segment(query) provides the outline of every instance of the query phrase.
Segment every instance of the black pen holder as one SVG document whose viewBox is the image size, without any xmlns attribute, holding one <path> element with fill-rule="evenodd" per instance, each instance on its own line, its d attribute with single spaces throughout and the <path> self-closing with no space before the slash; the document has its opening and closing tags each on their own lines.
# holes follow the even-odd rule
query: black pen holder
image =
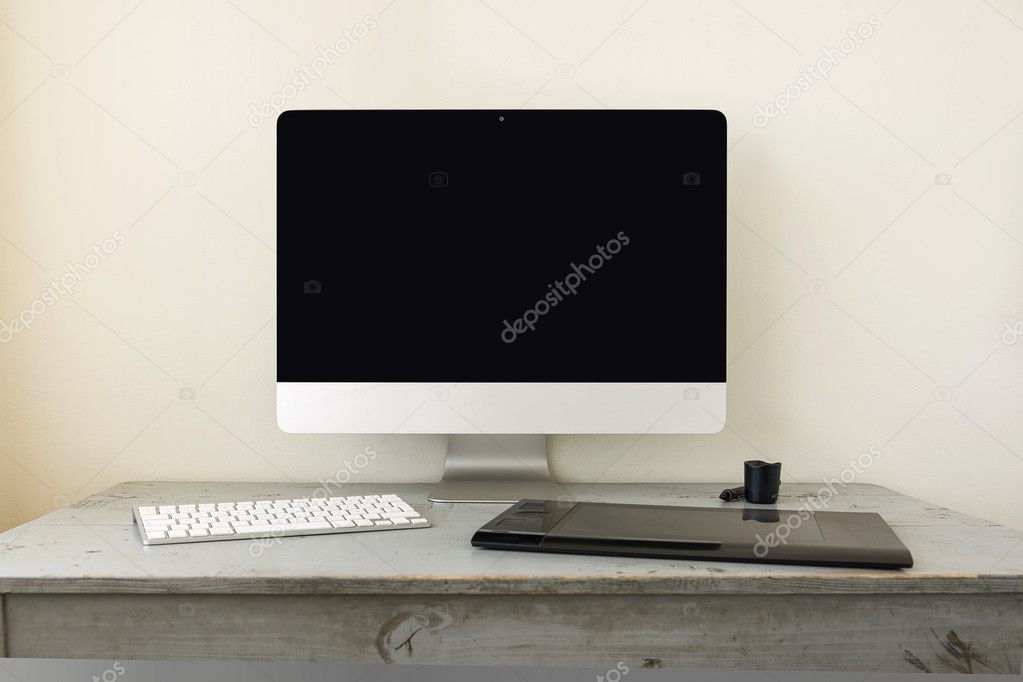
<svg viewBox="0 0 1023 682">
<path fill-rule="evenodd" d="M 745 498 L 749 502 L 759 504 L 772 504 L 777 501 L 780 485 L 781 462 L 769 463 L 759 460 L 744 461 L 744 476 Z"/>
</svg>

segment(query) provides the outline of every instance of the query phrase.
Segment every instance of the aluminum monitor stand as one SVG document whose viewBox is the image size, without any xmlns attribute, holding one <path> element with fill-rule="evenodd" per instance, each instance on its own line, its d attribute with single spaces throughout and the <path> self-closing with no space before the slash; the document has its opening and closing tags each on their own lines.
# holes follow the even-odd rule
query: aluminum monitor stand
<svg viewBox="0 0 1023 682">
<path fill-rule="evenodd" d="M 511 503 L 527 498 L 546 500 L 570 499 L 568 492 L 551 479 L 545 435 L 471 435 L 457 434 L 448 436 L 448 446 L 443 478 L 427 497 L 431 502 L 450 503 Z"/>
</svg>

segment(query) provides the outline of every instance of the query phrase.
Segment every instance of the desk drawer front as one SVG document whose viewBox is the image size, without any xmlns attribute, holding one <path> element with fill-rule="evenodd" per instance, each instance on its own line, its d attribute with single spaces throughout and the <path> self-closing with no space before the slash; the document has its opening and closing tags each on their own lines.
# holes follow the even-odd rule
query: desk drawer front
<svg viewBox="0 0 1023 682">
<path fill-rule="evenodd" d="M 1019 674 L 1023 644 L 1023 595 L 774 595 L 766 596 L 490 595 L 438 596 L 340 595 L 19 595 L 7 595 L 7 657 L 63 658 L 320 661 L 587 667 L 609 669 L 619 665 L 647 667 L 905 672 L 962 672 Z"/>
</svg>

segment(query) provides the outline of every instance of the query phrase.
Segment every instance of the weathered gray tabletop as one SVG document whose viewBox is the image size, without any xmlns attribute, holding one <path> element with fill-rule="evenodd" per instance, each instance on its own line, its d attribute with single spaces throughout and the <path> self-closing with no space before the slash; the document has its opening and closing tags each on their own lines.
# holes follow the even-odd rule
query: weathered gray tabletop
<svg viewBox="0 0 1023 682">
<path fill-rule="evenodd" d="M 914 569 L 891 571 L 501 552 L 471 548 L 471 533 L 505 507 L 497 505 L 447 505 L 426 503 L 427 485 L 346 485 L 342 494 L 398 493 L 432 521 L 433 529 L 285 538 L 261 544 L 246 540 L 143 547 L 128 513 L 135 504 L 311 496 L 318 484 L 144 482 L 123 484 L 0 535 L 0 653 L 12 657 L 136 659 L 229 659 L 612 667 L 618 664 L 653 667 L 1019 673 L 1023 651 L 1023 532 L 971 518 L 879 487 L 853 484 L 838 493 L 829 510 L 879 511 L 914 554 Z M 569 485 L 578 500 L 716 506 L 721 484 Z M 786 484 L 778 507 L 793 509 L 820 487 Z"/>
</svg>

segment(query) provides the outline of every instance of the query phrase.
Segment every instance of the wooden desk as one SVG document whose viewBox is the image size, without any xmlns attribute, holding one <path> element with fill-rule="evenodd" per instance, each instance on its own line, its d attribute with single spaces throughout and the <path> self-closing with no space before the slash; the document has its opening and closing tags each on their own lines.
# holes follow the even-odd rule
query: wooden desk
<svg viewBox="0 0 1023 682">
<path fill-rule="evenodd" d="M 1019 674 L 1023 649 L 1023 534 L 874 486 L 852 484 L 831 501 L 830 510 L 879 511 L 911 550 L 917 565 L 902 572 L 519 553 L 473 549 L 468 542 L 473 531 L 500 511 L 499 505 L 446 505 L 426 503 L 427 485 L 347 485 L 342 494 L 398 493 L 434 522 L 432 529 L 280 539 L 264 546 L 245 541 L 143 547 L 129 517 L 133 504 L 311 496 L 317 484 L 217 483 L 125 483 L 0 535 L 0 640 L 8 657 L 388 662 L 613 668 L 620 660 L 628 666 L 786 670 L 953 672 L 957 669 Z M 715 506 L 723 485 L 570 485 L 579 500 Z M 795 508 L 818 487 L 785 484 L 780 508 Z M 957 658 L 956 637 L 972 654 Z"/>
</svg>

